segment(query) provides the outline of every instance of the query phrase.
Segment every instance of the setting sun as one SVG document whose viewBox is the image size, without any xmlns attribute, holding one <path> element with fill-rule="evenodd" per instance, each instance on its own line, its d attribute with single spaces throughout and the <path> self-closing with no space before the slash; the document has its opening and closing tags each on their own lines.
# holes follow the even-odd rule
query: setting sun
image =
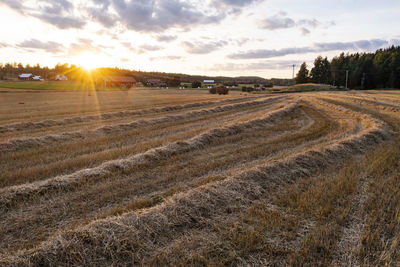
<svg viewBox="0 0 400 267">
<path fill-rule="evenodd" d="M 104 66 L 104 65 L 107 60 L 100 55 L 92 54 L 82 54 L 74 58 L 74 62 L 76 62 L 76 64 L 89 71 L 90 71 L 99 67 Z"/>
</svg>

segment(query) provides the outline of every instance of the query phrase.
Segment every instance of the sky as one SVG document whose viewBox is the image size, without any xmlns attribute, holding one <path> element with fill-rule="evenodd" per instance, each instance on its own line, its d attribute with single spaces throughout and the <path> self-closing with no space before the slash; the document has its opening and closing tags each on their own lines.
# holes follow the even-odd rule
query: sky
<svg viewBox="0 0 400 267">
<path fill-rule="evenodd" d="M 221 76 L 258 76 L 266 78 L 292 78 L 292 64 L 296 65 L 296 72 L 302 62 L 307 62 L 310 68 L 314 59 L 319 55 L 330 59 L 342 52 L 370 52 L 393 45 L 400 45 L 400 0 L 335 0 L 327 1 L 305 0 L 205 0 L 201 1 L 185 0 L 0 0 L 0 62 L 18 62 L 52 67 L 58 63 L 72 63 L 86 68 L 105 67 L 115 67 L 146 71 L 154 71 Z"/>
</svg>

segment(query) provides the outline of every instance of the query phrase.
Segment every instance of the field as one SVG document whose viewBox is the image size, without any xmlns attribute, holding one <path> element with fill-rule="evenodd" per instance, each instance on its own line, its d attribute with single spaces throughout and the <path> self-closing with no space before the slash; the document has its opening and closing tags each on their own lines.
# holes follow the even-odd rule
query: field
<svg viewBox="0 0 400 267">
<path fill-rule="evenodd" d="M 221 266 L 230 265 L 353 266 L 400 265 L 400 134 L 400 92 L 387 91 L 311 92 L 284 94 L 243 94 L 236 92 L 226 96 L 212 95 L 202 90 L 141 90 L 92 92 L 88 91 L 30 91 L 7 89 L 0 92 L 0 266 L 96 266 L 169 265 L 174 266 L 201 265 Z"/>
<path fill-rule="evenodd" d="M 4 90 L 5 88 L 12 89 L 38 90 L 68 90 L 66 91 L 75 90 L 79 91 L 86 90 L 94 90 L 94 85 L 89 83 L 70 81 L 30 81 L 6 82 L 2 81 L 4 82 L 0 82 L 0 90 Z M 114 87 L 98 87 L 97 90 L 120 90 L 120 88 Z"/>
</svg>

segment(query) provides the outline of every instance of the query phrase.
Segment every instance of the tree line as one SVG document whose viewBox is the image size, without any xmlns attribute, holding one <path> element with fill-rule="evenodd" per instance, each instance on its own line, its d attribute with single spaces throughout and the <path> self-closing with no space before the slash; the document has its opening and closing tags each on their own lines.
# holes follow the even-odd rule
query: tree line
<svg viewBox="0 0 400 267">
<path fill-rule="evenodd" d="M 309 82 L 323 84 L 330 84 L 339 87 L 346 87 L 346 78 L 348 88 L 357 89 L 392 88 L 400 88 L 400 46 L 393 46 L 386 49 L 380 49 L 373 53 L 360 53 L 348 54 L 342 53 L 334 58 L 330 61 L 325 57 L 318 56 L 314 61 L 314 67 L 309 71 L 305 62 L 301 65 L 300 69 L 296 76 L 295 81 L 296 84 L 307 83 Z"/>
<path fill-rule="evenodd" d="M 72 64 L 62 64 L 60 63 L 51 68 L 47 67 L 43 67 L 38 64 L 34 65 L 24 65 L 20 63 L 0 63 L 0 80 L 13 80 L 17 78 L 19 74 L 26 73 L 31 73 L 35 75 L 39 75 L 47 80 L 53 80 L 58 75 L 62 74 L 68 77 L 69 80 L 76 81 L 82 81 L 89 80 L 95 76 L 107 75 L 114 76 L 131 76 L 144 85 L 151 79 L 159 79 L 166 83 L 169 86 L 174 87 L 180 85 L 181 81 L 190 82 L 208 80 L 214 80 L 219 83 L 236 84 L 236 80 L 245 80 L 253 84 L 269 84 L 285 86 L 294 84 L 292 79 L 266 79 L 259 77 L 252 76 L 236 77 L 227 77 L 221 76 L 215 77 L 200 75 L 192 75 L 173 73 L 140 71 L 116 68 L 99 68 L 92 71 L 89 76 L 85 70 L 79 66 Z"/>
</svg>

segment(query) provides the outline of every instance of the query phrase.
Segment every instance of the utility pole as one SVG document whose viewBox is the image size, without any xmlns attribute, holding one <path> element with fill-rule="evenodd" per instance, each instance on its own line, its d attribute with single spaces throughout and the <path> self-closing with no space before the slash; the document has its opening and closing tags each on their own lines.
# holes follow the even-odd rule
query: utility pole
<svg viewBox="0 0 400 267">
<path fill-rule="evenodd" d="M 297 65 L 294 64 L 292 65 L 293 69 L 292 79 L 294 79 L 294 75 L 295 67 Z"/>
<path fill-rule="evenodd" d="M 347 91 L 348 87 L 348 76 L 349 70 L 346 70 L 346 83 L 345 88 Z"/>
</svg>

